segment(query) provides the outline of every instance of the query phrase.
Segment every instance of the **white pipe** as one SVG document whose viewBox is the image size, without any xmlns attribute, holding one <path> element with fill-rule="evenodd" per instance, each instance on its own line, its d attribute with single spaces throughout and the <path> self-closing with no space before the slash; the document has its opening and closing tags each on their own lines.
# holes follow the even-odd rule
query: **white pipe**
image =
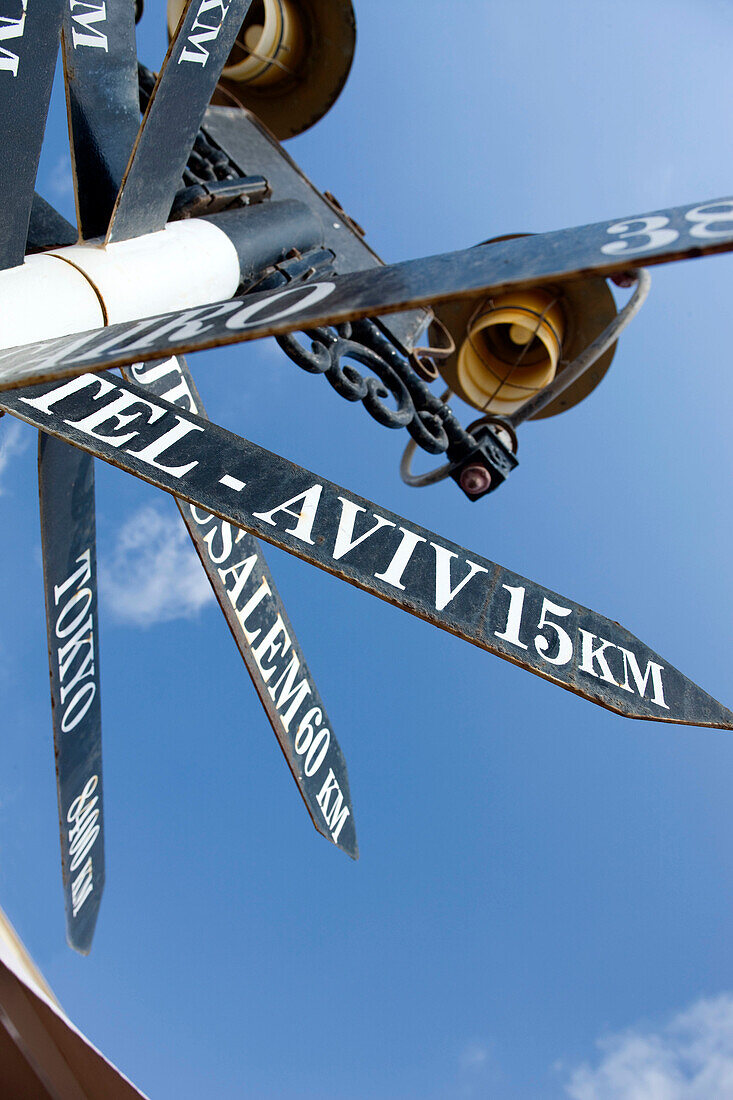
<svg viewBox="0 0 733 1100">
<path fill-rule="evenodd" d="M 134 320 L 232 298 L 241 280 L 237 250 L 228 236 L 209 220 L 189 219 L 168 224 L 162 231 L 105 246 L 101 241 L 87 242 L 27 257 L 23 265 L 0 272 L 0 300 L 4 304 L 0 321 L 0 348 L 6 348 L 74 333 L 129 320 Z"/>
</svg>

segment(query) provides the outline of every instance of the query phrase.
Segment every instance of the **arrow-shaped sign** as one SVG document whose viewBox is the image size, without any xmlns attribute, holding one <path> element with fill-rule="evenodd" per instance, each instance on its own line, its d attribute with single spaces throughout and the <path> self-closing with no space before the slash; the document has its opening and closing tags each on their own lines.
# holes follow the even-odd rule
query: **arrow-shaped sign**
<svg viewBox="0 0 733 1100">
<path fill-rule="evenodd" d="M 81 237 L 86 240 L 105 235 L 126 167 L 139 130 L 140 121 L 134 4 L 126 0 L 109 0 L 90 11 L 91 5 L 67 0 L 62 36 L 64 69 L 74 184 Z"/>
<path fill-rule="evenodd" d="M 0 208 L 0 269 L 23 264 L 28 226 L 60 38 L 64 0 L 15 0 L 4 5 L 0 19 L 0 137 L 2 141 L 2 156 L 0 160 L 0 193 L 4 197 Z"/>
<path fill-rule="evenodd" d="M 163 229 L 168 218 L 175 194 L 181 183 L 181 176 L 206 110 L 228 55 L 249 8 L 251 0 L 229 0 L 228 4 L 214 0 L 188 0 L 174 37 L 170 45 L 148 105 L 119 192 L 107 235 L 108 242 L 125 240 L 141 234 Z"/>
<path fill-rule="evenodd" d="M 593 274 L 601 275 L 733 249 L 733 199 L 723 199 L 653 214 L 505 241 L 264 292 L 137 321 L 126 322 L 80 334 L 61 337 L 0 352 L 0 390 L 151 359 L 367 317 L 455 298 L 476 297 L 517 287 Z"/>
<path fill-rule="evenodd" d="M 177 505 L 291 771 L 316 829 L 353 858 L 359 857 L 345 758 L 333 733 L 326 709 L 311 675 L 258 541 L 243 530 L 233 530 L 231 524 L 176 498 Z M 130 369 L 129 374 L 149 395 L 205 417 L 203 405 L 185 360 L 173 358 L 162 363 L 140 364 Z M 257 650 L 276 623 L 280 625 L 289 642 L 282 678 L 267 674 Z M 316 731 L 306 744 L 307 732 L 298 733 L 303 720 Z M 251 608 L 245 623 L 237 608 L 248 604 Z M 334 796 L 323 799 L 324 775 Z M 293 718 L 300 714 L 298 725 Z"/>
<path fill-rule="evenodd" d="M 49 660 L 67 937 L 71 946 L 85 955 L 90 949 L 105 880 L 99 653 L 97 606 L 94 467 L 92 457 L 44 432 L 39 433 L 39 487 Z"/>
<path fill-rule="evenodd" d="M 83 449 L 427 621 L 602 706 L 629 717 L 732 729 L 733 714 L 618 624 L 359 497 L 207 421 L 159 399 L 152 400 L 131 383 L 105 375 L 83 375 L 61 384 L 42 384 L 27 392 L 4 394 L 3 407 L 20 418 Z M 242 629 L 250 631 L 254 654 L 279 708 L 282 693 L 294 690 L 287 677 L 290 640 L 283 624 L 250 628 L 250 616 L 258 605 L 258 592 L 243 599 L 251 565 L 245 559 L 221 579 Z M 301 758 L 312 749 L 321 727 L 318 715 L 304 713 L 305 704 L 288 716 L 295 731 L 294 750 Z M 330 817 L 333 790 L 313 760 L 312 767 L 323 784 L 318 795 Z"/>
</svg>

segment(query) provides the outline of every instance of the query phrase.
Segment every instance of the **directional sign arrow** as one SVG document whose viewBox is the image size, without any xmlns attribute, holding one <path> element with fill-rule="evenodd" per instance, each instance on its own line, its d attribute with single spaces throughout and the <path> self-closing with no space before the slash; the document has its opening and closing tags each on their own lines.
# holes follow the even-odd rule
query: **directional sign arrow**
<svg viewBox="0 0 733 1100">
<path fill-rule="evenodd" d="M 450 299 L 481 296 L 511 288 L 593 274 L 601 275 L 733 249 L 733 199 L 722 199 L 651 214 L 484 245 L 465 250 L 304 283 L 138 321 L 125 322 L 78 335 L 65 336 L 0 352 L 0 390 L 151 359 L 323 325 L 335 324 Z"/>
<path fill-rule="evenodd" d="M 0 160 L 0 192 L 3 198 L 0 208 L 0 269 L 23 264 L 28 225 L 60 38 L 64 0 L 19 0 L 4 7 L 0 22 L 0 134 L 3 150 Z"/>
<path fill-rule="evenodd" d="M 90 950 L 105 880 L 101 705 L 96 557 L 94 459 L 52 436 L 39 434 L 39 488 L 45 592 L 67 940 L 73 948 L 85 954 Z M 85 239 L 104 234 L 139 125 L 134 6 L 125 0 L 112 0 L 93 12 L 67 4 L 62 35 L 64 70 L 76 201 L 80 235 Z M 45 240 L 76 239 L 76 232 L 36 195 L 31 216 L 29 246 L 37 248 Z"/>
<path fill-rule="evenodd" d="M 57 438 L 39 432 L 39 497 L 53 726 L 67 942 L 83 955 L 89 952 L 101 902 L 105 878 L 104 823 L 102 768 L 100 678 L 97 584 L 94 459 Z M 29 246 L 47 236 L 76 239 L 74 228 L 36 195 L 29 231 Z"/>
<path fill-rule="evenodd" d="M 243 530 L 233 530 L 229 523 L 175 498 L 181 515 L 197 552 L 316 829 L 353 858 L 359 857 L 346 763 L 322 701 L 257 540 Z M 162 363 L 140 364 L 130 369 L 129 376 L 150 395 L 205 417 L 203 405 L 185 360 L 173 358 Z M 261 656 L 273 629 L 273 640 L 285 656 L 284 639 L 289 640 L 282 676 L 269 675 Z M 245 622 L 237 607 L 251 606 Z M 229 487 L 236 489 L 237 479 L 229 478 Z"/>
<path fill-rule="evenodd" d="M 206 0 L 189 0 L 167 53 L 143 120 L 114 208 L 107 237 L 108 242 L 123 240 L 164 228 L 189 154 L 224 64 L 249 8 L 251 0 L 229 0 L 228 4 Z"/>
<path fill-rule="evenodd" d="M 5 393 L 2 406 L 9 412 L 401 608 L 608 709 L 629 717 L 733 729 L 733 714 L 620 625 L 357 496 L 225 430 L 110 375 L 89 374 L 58 384 L 43 384 L 21 394 Z M 287 668 L 287 646 L 283 633 L 270 629 L 266 638 L 257 638 L 258 660 L 269 683 L 281 683 Z M 246 631 L 256 595 L 240 603 L 247 572 L 244 562 L 223 580 L 234 611 Z M 294 743 L 296 753 L 308 751 L 317 733 L 302 717 Z M 321 797 L 331 797 L 325 775 Z"/>
<path fill-rule="evenodd" d="M 54 736 L 67 936 L 70 946 L 84 954 L 89 951 L 101 901 L 105 875 L 103 817 L 101 722 L 97 604 L 94 470 L 92 457 L 43 432 L 39 433 L 39 479 L 42 542 Z"/>
<path fill-rule="evenodd" d="M 125 169 L 138 133 L 140 122 L 134 4 L 126 0 L 108 0 L 91 13 L 87 4 L 76 4 L 71 0 L 65 10 L 62 42 L 73 173 L 79 222 L 82 239 L 105 236 Z"/>
</svg>

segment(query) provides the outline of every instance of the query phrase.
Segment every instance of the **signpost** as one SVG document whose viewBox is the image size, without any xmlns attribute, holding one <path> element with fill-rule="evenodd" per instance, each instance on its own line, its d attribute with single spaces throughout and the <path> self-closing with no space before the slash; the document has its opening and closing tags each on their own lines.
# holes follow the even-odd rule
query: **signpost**
<svg viewBox="0 0 733 1100">
<path fill-rule="evenodd" d="M 549 233 L 501 241 L 468 249 L 303 283 L 136 321 L 129 321 L 77 335 L 66 336 L 0 351 L 0 390 L 133 363 L 140 360 L 181 354 L 324 325 L 333 325 L 457 298 L 477 298 L 550 280 L 559 281 L 584 274 L 615 275 L 640 265 L 644 267 L 733 250 L 733 199 L 725 198 Z"/>
<path fill-rule="evenodd" d="M 140 388 L 105 373 L 81 375 L 60 384 L 46 384 L 3 395 L 3 409 L 194 505 L 191 515 L 208 535 L 211 514 L 243 529 L 364 590 L 576 694 L 627 717 L 733 729 L 733 714 L 620 625 L 382 508 L 272 453 L 162 399 L 151 400 Z M 302 692 L 300 707 L 294 705 L 296 687 L 289 632 L 278 618 L 255 628 L 249 617 L 268 593 L 262 583 L 253 593 L 247 586 L 256 561 L 250 554 L 219 576 L 286 728 L 297 724 L 293 747 L 305 759 L 320 736 L 324 717 L 306 710 L 307 690 Z M 323 783 L 317 799 L 337 789 L 327 773 L 325 754 L 311 760 L 312 773 Z"/>
<path fill-rule="evenodd" d="M 228 54 L 252 0 L 231 0 L 228 5 L 202 0 L 191 0 L 187 5 L 165 59 L 149 103 L 115 203 L 107 232 L 107 243 L 124 240 L 161 229 L 165 226 L 185 166 L 202 119 Z"/>
<path fill-rule="evenodd" d="M 461 428 L 444 401 L 427 390 L 431 367 L 414 347 L 436 303 L 454 300 L 482 303 L 488 296 L 595 276 L 627 280 L 632 269 L 733 250 L 733 198 L 723 198 L 384 266 L 328 193 L 321 195 L 251 114 L 234 112 L 204 115 L 233 44 L 253 53 L 242 27 L 252 0 L 188 0 L 157 78 L 142 74 L 148 104 L 140 124 L 132 2 L 64 6 L 57 0 L 24 0 L 16 16 L 0 19 L 0 96 L 5 144 L 0 294 L 18 306 L 0 317 L 0 408 L 39 428 L 42 534 L 62 850 L 69 942 L 88 952 L 104 883 L 101 742 L 93 455 L 173 495 L 317 831 L 356 859 L 358 850 L 345 761 L 256 539 L 263 539 L 357 587 L 609 710 L 628 717 L 732 729 L 733 714 L 618 624 L 208 422 L 183 353 L 299 331 L 315 336 L 310 351 L 290 355 L 307 371 L 322 373 L 347 400 L 359 400 L 386 427 L 406 427 L 430 454 L 447 451 L 455 476 L 503 478 L 516 463 L 506 420 L 503 437 L 487 417 L 481 437 Z M 80 238 L 33 191 L 63 18 L 64 65 Z M 293 66 L 314 28 L 280 8 Z M 348 357 L 380 376 L 366 379 L 338 359 Z M 206 185 L 190 184 L 197 156 Z M 285 65 L 290 91 L 304 77 Z M 264 68 L 280 69 L 280 43 Z M 23 263 L 25 249 L 45 257 Z M 48 299 L 47 275 L 59 293 Z M 40 330 L 51 338 L 27 343 Z M 244 219 L 239 208 L 257 204 Z M 123 380 L 106 372 L 121 367 Z"/>
<path fill-rule="evenodd" d="M 250 533 L 176 497 L 176 503 L 280 745 L 316 829 L 353 858 L 359 856 L 345 760 L 331 727 L 328 716 L 257 540 Z M 173 358 L 162 363 L 139 364 L 125 373 L 147 394 L 204 418 L 203 404 L 184 360 Z M 265 641 L 277 626 L 273 641 L 284 659 L 281 675 L 273 674 L 263 654 L 268 648 Z M 229 478 L 229 487 L 236 487 L 236 479 Z"/>
<path fill-rule="evenodd" d="M 0 269 L 21 265 L 24 257 L 27 232 L 58 50 L 64 0 L 25 0 L 14 5 L 14 10 L 0 19 L 0 112 L 4 150 L 0 163 L 0 189 L 3 199 L 0 215 Z"/>
<path fill-rule="evenodd" d="M 139 134 L 138 86 L 133 4 L 117 3 L 94 10 L 66 8 L 62 41 L 78 219 L 82 239 L 105 236 L 114 212 L 115 239 L 164 227 L 188 153 L 247 2 L 225 10 L 189 10 L 167 55 L 173 62 L 168 82 L 157 81 Z M 39 433 L 39 486 L 59 812 L 68 943 L 83 954 L 89 952 L 104 885 L 104 834 L 93 456 L 44 433 Z M 256 539 L 212 518 L 207 530 L 182 507 L 183 517 L 316 829 L 355 859 L 359 855 L 345 761 Z M 252 618 L 286 623 L 293 656 L 276 704 L 273 684 L 268 685 L 228 599 L 218 571 L 226 566 L 224 546 L 231 549 L 232 568 L 245 553 L 253 562 L 249 579 L 262 597 Z M 33 192 L 29 246 L 36 250 L 74 241 L 73 229 Z M 185 407 L 204 411 L 187 367 L 172 360 L 178 374 L 156 369 L 137 371 L 139 382 L 183 402 Z M 302 760 L 296 751 L 289 717 L 306 696 L 323 729 Z M 322 763 L 333 784 L 325 796 L 316 777 Z M 229 17 L 224 35 L 216 15 Z M 135 197 L 141 187 L 146 201 Z"/>
<path fill-rule="evenodd" d="M 39 480 L 46 609 L 63 874 L 68 942 L 85 955 L 90 949 L 105 878 L 101 726 L 93 458 L 43 431 L 39 435 Z"/>
</svg>

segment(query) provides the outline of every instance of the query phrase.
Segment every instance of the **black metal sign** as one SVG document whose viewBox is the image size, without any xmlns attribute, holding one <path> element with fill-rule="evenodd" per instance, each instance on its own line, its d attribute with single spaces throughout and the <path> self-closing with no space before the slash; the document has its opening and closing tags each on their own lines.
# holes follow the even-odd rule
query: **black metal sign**
<svg viewBox="0 0 733 1100">
<path fill-rule="evenodd" d="M 631 717 L 733 729 L 733 714 L 615 621 L 610 620 L 359 497 L 215 425 L 159 399 L 152 400 L 137 387 L 106 374 L 88 374 L 60 384 L 43 384 L 24 394 L 7 393 L 2 400 L 6 410 L 251 533 L 423 619 L 612 711 Z M 286 685 L 290 640 L 283 624 L 272 624 L 265 637 L 256 637 L 254 655 L 268 683 Z M 243 567 L 222 579 L 237 618 L 247 630 L 256 595 L 240 603 L 246 581 Z M 309 750 L 320 726 L 304 724 L 296 733 L 295 753 Z"/>
<path fill-rule="evenodd" d="M 63 29 L 63 58 L 73 165 L 79 222 L 83 238 L 88 239 L 105 235 L 116 198 L 140 125 L 134 4 L 128 0 L 94 0 L 82 3 L 77 0 L 67 0 Z"/>
<path fill-rule="evenodd" d="M 346 764 L 320 696 L 259 545 L 254 536 L 179 498 L 175 499 L 195 547 L 316 829 L 355 859 L 359 857 Z M 128 373 L 145 392 L 205 418 L 203 405 L 185 361 L 173 358 L 162 363 L 139 364 Z M 263 658 L 270 647 L 279 652 L 281 668 L 274 674 L 269 660 Z M 236 488 L 236 478 L 229 478 L 230 487 Z"/>
<path fill-rule="evenodd" d="M 3 0 L 0 9 L 0 109 L 3 155 L 0 159 L 0 269 L 23 264 L 28 225 L 58 49 L 64 0 Z"/>
<path fill-rule="evenodd" d="M 100 699 L 93 460 L 85 453 L 42 431 L 39 435 L 39 485 L 51 690 L 67 935 L 70 945 L 85 955 L 89 951 L 103 891 L 105 872 L 104 853 Z"/>
<path fill-rule="evenodd" d="M 0 352 L 0 390 L 159 357 L 163 357 L 323 325 L 334 324 L 454 298 L 469 297 L 591 273 L 601 275 L 733 249 L 733 199 L 728 198 L 620 220 L 478 246 L 474 248 L 333 277 L 131 322 Z"/>
<path fill-rule="evenodd" d="M 191 148 L 227 57 L 252 0 L 189 0 L 166 56 L 143 120 L 110 223 L 108 241 L 119 241 L 161 229 L 165 226 Z"/>
</svg>

